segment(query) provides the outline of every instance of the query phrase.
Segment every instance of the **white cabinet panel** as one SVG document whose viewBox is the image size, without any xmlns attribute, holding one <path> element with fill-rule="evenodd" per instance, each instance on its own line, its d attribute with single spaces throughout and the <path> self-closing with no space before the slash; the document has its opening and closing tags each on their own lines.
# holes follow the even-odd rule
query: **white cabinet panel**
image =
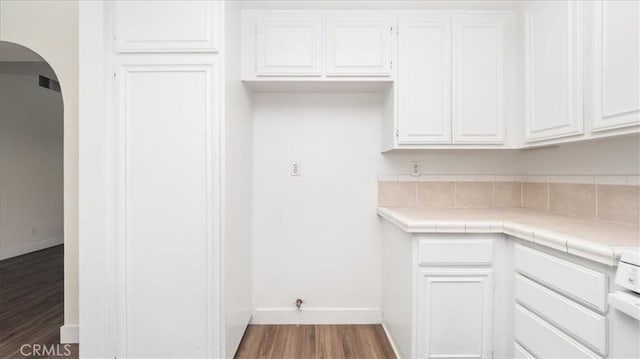
<svg viewBox="0 0 640 359">
<path fill-rule="evenodd" d="M 570 358 L 574 359 L 581 358 L 601 358 L 601 357 L 587 349 L 565 334 L 533 313 L 521 306 L 516 304 L 515 313 L 515 334 L 516 340 L 524 346 L 537 358 L 551 358 L 565 359 Z"/>
<path fill-rule="evenodd" d="M 582 100 L 581 41 L 581 1 L 536 1 L 529 3 L 525 13 L 525 131 L 525 137 L 528 142 L 580 134 L 583 132 Z"/>
<path fill-rule="evenodd" d="M 504 142 L 504 90 L 503 59 L 504 55 L 503 42 L 503 27 L 502 20 L 476 16 L 465 18 L 454 18 L 453 27 L 453 108 L 452 112 L 453 126 L 453 143 L 467 143 L 476 144 Z"/>
<path fill-rule="evenodd" d="M 524 246 L 516 244 L 515 251 L 515 262 L 517 271 L 522 273 L 578 300 L 602 312 L 606 312 L 607 278 L 605 274 L 590 269 Z"/>
<path fill-rule="evenodd" d="M 493 243 L 493 239 L 460 239 L 449 238 L 445 239 L 423 239 L 418 242 L 418 265 L 451 265 L 492 264 L 494 251 Z"/>
<path fill-rule="evenodd" d="M 490 269 L 483 270 L 461 269 L 452 269 L 448 270 L 418 270 L 418 289 L 417 356 L 421 358 L 488 358 L 491 352 L 492 344 L 492 320 L 493 294 L 492 273 Z"/>
<path fill-rule="evenodd" d="M 117 86 L 120 109 L 116 139 L 118 180 L 117 185 L 118 241 L 117 264 L 119 357 L 212 357 L 210 343 L 214 335 L 212 323 L 214 314 L 213 284 L 213 262 L 215 209 L 213 196 L 217 180 L 213 177 L 216 157 L 214 147 L 216 96 L 214 92 L 216 77 L 214 65 L 125 64 L 120 67 Z"/>
<path fill-rule="evenodd" d="M 218 33 L 222 23 L 221 18 L 221 3 L 216 1 L 200 1 L 190 0 L 188 1 L 118 1 L 114 3 L 115 21 L 116 50 L 120 52 L 170 52 L 193 51 L 218 51 Z"/>
<path fill-rule="evenodd" d="M 525 349 L 521 346 L 515 342 L 514 347 L 514 358 L 517 359 L 535 359 L 535 357 Z"/>
<path fill-rule="evenodd" d="M 283 14 L 265 16 L 258 19 L 256 32 L 256 76 L 276 76 L 280 75 L 295 76 L 320 76 L 322 71 L 321 58 L 321 20 L 319 16 L 292 14 L 288 15 Z"/>
<path fill-rule="evenodd" d="M 640 124 L 640 1 L 598 1 L 593 4 L 594 8 L 594 32 L 593 36 L 594 64 L 594 102 L 595 108 L 592 126 L 593 131 L 606 130 Z"/>
<path fill-rule="evenodd" d="M 362 16 L 358 18 L 328 18 L 326 26 L 327 69 L 325 73 L 329 76 L 390 76 L 391 62 L 391 49 L 390 45 L 391 35 L 391 23 L 385 19 L 378 19 Z"/>
<path fill-rule="evenodd" d="M 550 321 L 582 340 L 583 343 L 591 346 L 603 355 L 607 355 L 607 319 L 603 316 L 594 312 L 555 292 L 521 275 L 517 275 L 515 285 L 516 300 L 539 313 Z"/>
<path fill-rule="evenodd" d="M 399 33 L 399 114 L 398 143 L 403 144 L 447 144 L 451 142 L 451 21 L 449 17 L 435 18 L 426 17 L 420 20 L 400 20 Z"/>
</svg>

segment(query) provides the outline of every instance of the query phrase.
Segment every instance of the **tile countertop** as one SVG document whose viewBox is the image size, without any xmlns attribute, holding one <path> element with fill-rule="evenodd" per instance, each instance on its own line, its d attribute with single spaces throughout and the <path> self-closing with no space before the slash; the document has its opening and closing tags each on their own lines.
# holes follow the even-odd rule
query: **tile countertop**
<svg viewBox="0 0 640 359">
<path fill-rule="evenodd" d="M 378 207 L 377 214 L 409 233 L 502 233 L 611 266 L 616 266 L 622 251 L 630 249 L 640 250 L 640 228 L 637 226 L 582 219 L 523 208 L 450 209 L 423 209 Z"/>
</svg>

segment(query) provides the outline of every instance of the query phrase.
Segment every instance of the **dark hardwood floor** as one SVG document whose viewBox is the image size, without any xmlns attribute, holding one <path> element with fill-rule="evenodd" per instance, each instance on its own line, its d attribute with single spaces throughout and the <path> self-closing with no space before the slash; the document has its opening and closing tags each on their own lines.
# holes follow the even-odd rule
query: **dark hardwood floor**
<svg viewBox="0 0 640 359">
<path fill-rule="evenodd" d="M 344 358 L 359 359 L 388 359 L 395 358 L 393 350 L 381 326 L 376 325 L 250 325 L 245 333 L 235 357 L 237 359 L 256 359 L 260 358 L 281 359 L 340 359 Z"/>
<path fill-rule="evenodd" d="M 0 358 L 26 358 L 20 352 L 20 347 L 24 344 L 38 344 L 48 346 L 59 344 L 59 329 L 63 324 L 63 276 L 64 264 L 63 245 L 0 261 Z M 32 354 L 26 357 L 51 358 L 59 357 L 78 358 L 78 345 L 71 345 L 67 348 L 72 352 L 68 357 L 63 355 L 67 353 L 63 344 L 54 352 L 48 351 L 49 355 L 34 355 L 34 350 L 34 345 L 23 348 L 23 353 Z"/>
</svg>

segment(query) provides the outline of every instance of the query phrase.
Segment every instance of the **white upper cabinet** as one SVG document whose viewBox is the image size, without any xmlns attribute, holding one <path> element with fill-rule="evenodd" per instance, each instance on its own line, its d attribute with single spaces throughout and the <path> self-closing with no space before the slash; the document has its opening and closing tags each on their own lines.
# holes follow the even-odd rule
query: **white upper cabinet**
<svg viewBox="0 0 640 359">
<path fill-rule="evenodd" d="M 323 73 L 321 60 L 322 48 L 321 18 L 317 16 L 301 16 L 297 14 L 280 14 L 266 16 L 259 18 L 256 25 L 256 61 L 255 72 L 257 76 L 319 76 Z"/>
<path fill-rule="evenodd" d="M 593 64 L 593 100 L 592 131 L 600 131 L 640 124 L 640 1 L 598 1 L 593 3 L 593 32 L 592 36 Z"/>
<path fill-rule="evenodd" d="M 391 69 L 391 45 L 392 25 L 386 18 L 365 17 L 349 18 L 334 16 L 327 19 L 326 28 L 326 46 L 327 50 L 326 71 L 327 76 L 389 76 Z"/>
<path fill-rule="evenodd" d="M 583 130 L 582 92 L 581 21 L 581 1 L 533 1 L 528 4 L 525 13 L 525 140 L 529 142 L 582 134 Z"/>
<path fill-rule="evenodd" d="M 400 20 L 399 29 L 399 94 L 398 144 L 404 144 L 451 144 L 451 19 L 447 17 L 425 17 L 420 19 Z"/>
<path fill-rule="evenodd" d="M 504 108 L 504 37 L 502 16 L 479 15 L 429 17 L 424 15 L 418 19 L 400 19 L 399 42 L 398 145 L 460 144 L 501 144 L 505 142 Z"/>
<path fill-rule="evenodd" d="M 453 46 L 452 87 L 453 101 L 452 105 L 453 143 L 466 144 L 498 144 L 504 142 L 504 72 L 503 23 L 501 18 L 477 17 L 471 17 L 455 18 L 453 24 Z"/>
<path fill-rule="evenodd" d="M 242 79 L 246 81 L 344 81 L 390 80 L 392 73 L 392 60 L 393 56 L 392 37 L 393 23 L 389 15 L 380 13 L 374 14 L 364 12 L 345 15 L 336 12 L 318 11 L 268 11 L 248 10 L 243 12 L 242 59 Z"/>
<path fill-rule="evenodd" d="M 115 47 L 117 52 L 213 52 L 218 51 L 219 28 L 221 23 L 221 3 L 217 1 L 190 1 L 118 1 L 114 3 L 115 33 Z"/>
</svg>

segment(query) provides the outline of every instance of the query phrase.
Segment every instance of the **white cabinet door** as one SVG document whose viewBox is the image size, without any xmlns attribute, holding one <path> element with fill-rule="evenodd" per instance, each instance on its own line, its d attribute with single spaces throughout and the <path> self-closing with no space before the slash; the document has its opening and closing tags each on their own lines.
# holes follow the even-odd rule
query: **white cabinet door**
<svg viewBox="0 0 640 359">
<path fill-rule="evenodd" d="M 563 359 L 572 358 L 576 359 L 581 358 L 602 358 L 588 349 L 560 330 L 529 310 L 518 304 L 515 304 L 514 332 L 516 340 L 537 358 L 552 358 Z"/>
<path fill-rule="evenodd" d="M 492 330 L 493 292 L 492 273 L 490 269 L 459 269 L 435 270 L 419 269 L 418 274 L 418 296 L 417 309 L 418 313 L 417 332 L 417 353 L 419 358 L 489 358 L 492 350 Z"/>
<path fill-rule="evenodd" d="M 326 75 L 331 76 L 389 76 L 391 68 L 391 23 L 385 18 L 370 18 L 362 15 L 359 19 L 351 18 L 331 17 L 327 20 L 326 29 L 327 66 Z"/>
<path fill-rule="evenodd" d="M 535 1 L 529 3 L 525 13 L 525 117 L 526 121 L 525 138 L 528 142 L 581 134 L 583 130 L 582 102 L 581 39 L 581 23 L 580 9 L 582 5 L 580 1 Z"/>
<path fill-rule="evenodd" d="M 193 65 L 165 63 L 125 64 L 120 67 L 117 87 L 119 111 L 115 140 L 115 171 L 119 174 L 116 182 L 117 260 L 116 289 L 118 293 L 116 325 L 118 336 L 118 357 L 182 357 L 201 358 L 215 356 L 211 346 L 215 336 L 214 317 L 216 312 L 215 285 L 216 212 L 217 164 L 216 146 L 218 102 L 216 64 L 199 64 L 203 58 L 196 57 Z"/>
<path fill-rule="evenodd" d="M 419 20 L 401 20 L 399 27 L 399 99 L 398 144 L 447 144 L 451 142 L 451 19 L 447 17 L 427 17 Z"/>
<path fill-rule="evenodd" d="M 114 2 L 115 22 L 114 26 L 115 34 L 115 47 L 118 52 L 190 52 L 217 51 L 219 31 L 222 23 L 221 18 L 221 3 L 216 1 L 188 0 L 190 1 L 122 1 Z"/>
<path fill-rule="evenodd" d="M 593 3 L 594 9 L 593 43 L 594 71 L 594 113 L 592 119 L 592 131 L 606 130 L 640 124 L 640 1 L 598 1 Z"/>
<path fill-rule="evenodd" d="M 320 16 L 292 14 L 281 14 L 277 15 L 269 15 L 258 19 L 256 27 L 256 76 L 320 76 L 322 71 L 321 56 L 321 20 Z"/>
<path fill-rule="evenodd" d="M 504 142 L 504 82 L 503 59 L 504 55 L 503 42 L 503 25 L 501 19 L 481 16 L 454 18 L 453 27 L 453 83 L 452 87 L 453 99 L 452 117 L 453 131 L 453 143 L 467 144 L 495 144 Z"/>
</svg>

